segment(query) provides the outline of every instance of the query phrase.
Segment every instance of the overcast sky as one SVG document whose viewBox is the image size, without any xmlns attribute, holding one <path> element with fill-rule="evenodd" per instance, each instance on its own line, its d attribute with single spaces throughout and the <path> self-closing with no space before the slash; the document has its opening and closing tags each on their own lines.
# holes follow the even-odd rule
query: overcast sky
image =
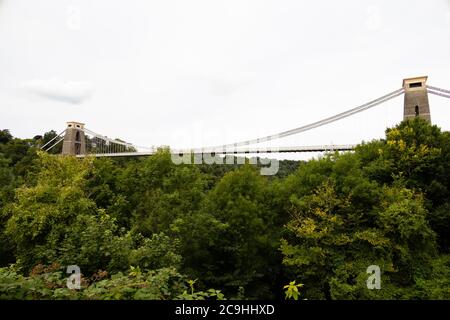
<svg viewBox="0 0 450 320">
<path fill-rule="evenodd" d="M 0 0 L 0 128 L 8 128 L 17 137 L 31 137 L 51 129 L 62 131 L 69 120 L 84 122 L 89 129 L 113 138 L 121 138 L 138 145 L 151 146 L 194 147 L 232 142 L 275 133 L 303 125 L 354 107 L 399 88 L 404 77 L 428 75 L 430 85 L 450 89 L 450 0 L 323 1 L 205 0 L 160 1 L 62 0 Z M 279 146 L 354 143 L 383 136 L 385 128 L 402 120 L 403 96 L 381 106 L 323 128 L 278 141 Z M 432 122 L 450 131 L 450 100 L 430 95 Z"/>
</svg>

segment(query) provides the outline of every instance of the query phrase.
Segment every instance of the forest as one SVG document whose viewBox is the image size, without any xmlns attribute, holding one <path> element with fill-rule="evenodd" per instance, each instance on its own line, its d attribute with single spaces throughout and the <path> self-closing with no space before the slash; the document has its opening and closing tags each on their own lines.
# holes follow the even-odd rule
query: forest
<svg viewBox="0 0 450 320">
<path fill-rule="evenodd" d="M 56 135 L 53 131 L 27 139 L 14 138 L 11 130 L 0 130 L 0 299 L 279 299 L 328 299 L 450 299 L 450 133 L 417 117 L 385 130 L 385 138 L 361 143 L 353 152 L 331 153 L 306 161 L 280 161 L 280 170 L 276 176 L 262 176 L 255 165 L 177 165 L 172 162 L 169 150 L 161 148 L 155 156 L 136 158 L 78 158 L 41 152 L 39 147 Z M 81 274 L 81 289 L 68 289 L 66 268 L 70 265 L 80 266 Z M 382 288 L 372 290 L 367 287 L 367 268 L 372 265 L 380 266 Z"/>
</svg>

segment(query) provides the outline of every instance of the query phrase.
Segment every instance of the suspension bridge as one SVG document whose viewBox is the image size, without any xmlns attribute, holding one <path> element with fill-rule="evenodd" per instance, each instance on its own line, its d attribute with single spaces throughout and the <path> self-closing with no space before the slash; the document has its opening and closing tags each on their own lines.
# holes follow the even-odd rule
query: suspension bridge
<svg viewBox="0 0 450 320">
<path fill-rule="evenodd" d="M 213 154 L 217 155 L 238 154 L 256 154 L 279 153 L 312 152 L 351 151 L 356 145 L 327 145 L 280 147 L 258 147 L 254 146 L 265 142 L 269 142 L 315 129 L 370 109 L 380 105 L 399 96 L 404 95 L 404 120 L 419 117 L 431 122 L 428 94 L 450 99 L 450 90 L 427 85 L 427 76 L 404 79 L 402 87 L 371 101 L 318 121 L 285 131 L 259 138 L 221 145 L 182 149 L 170 149 L 171 154 Z M 83 157 L 88 155 L 96 157 L 119 157 L 150 156 L 158 151 L 155 147 L 138 146 L 118 139 L 112 139 L 86 128 L 83 123 L 75 122 L 68 122 L 66 128 L 40 148 L 49 151 L 59 146 L 62 154 Z"/>
</svg>

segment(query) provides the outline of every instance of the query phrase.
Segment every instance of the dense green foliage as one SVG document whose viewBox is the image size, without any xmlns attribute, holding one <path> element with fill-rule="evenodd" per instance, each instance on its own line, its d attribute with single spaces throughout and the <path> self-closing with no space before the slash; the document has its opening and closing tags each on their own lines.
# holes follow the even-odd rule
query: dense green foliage
<svg viewBox="0 0 450 320">
<path fill-rule="evenodd" d="M 252 165 L 175 165 L 168 150 L 160 150 L 155 156 L 136 159 L 81 159 L 38 152 L 38 147 L 56 136 L 54 131 L 26 140 L 14 138 L 7 129 L 0 131 L 0 299 L 220 299 L 226 298 L 353 299 L 450 299 L 450 135 L 418 118 L 386 130 L 386 139 L 360 144 L 353 153 L 335 153 L 305 162 L 285 161 L 280 163 L 280 172 L 274 177 L 261 176 L 258 168 Z M 67 275 L 64 266 L 78 265 L 82 272 L 82 290 L 71 290 L 66 287 Z M 369 265 L 381 267 L 381 290 L 369 290 L 366 285 Z"/>
</svg>

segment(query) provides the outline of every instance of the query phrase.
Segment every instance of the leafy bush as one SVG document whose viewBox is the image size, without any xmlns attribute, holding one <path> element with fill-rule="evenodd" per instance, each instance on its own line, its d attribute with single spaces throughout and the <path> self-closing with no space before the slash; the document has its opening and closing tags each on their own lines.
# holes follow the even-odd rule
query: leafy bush
<svg viewBox="0 0 450 320">
<path fill-rule="evenodd" d="M 205 292 L 202 291 L 187 293 L 186 278 L 180 274 L 173 268 L 165 268 L 143 272 L 138 268 L 131 268 L 127 275 L 121 272 L 108 276 L 107 272 L 100 271 L 89 278 L 82 277 L 81 289 L 67 289 L 67 275 L 57 263 L 47 267 L 40 265 L 36 266 L 29 277 L 25 277 L 19 274 L 13 266 L 6 268 L 0 268 L 0 299 L 41 299 L 45 300 L 50 299 L 116 300 L 120 299 L 131 300 L 156 300 L 179 299 L 185 300 L 224 299 L 223 295 L 219 290 L 211 289 Z"/>
</svg>

